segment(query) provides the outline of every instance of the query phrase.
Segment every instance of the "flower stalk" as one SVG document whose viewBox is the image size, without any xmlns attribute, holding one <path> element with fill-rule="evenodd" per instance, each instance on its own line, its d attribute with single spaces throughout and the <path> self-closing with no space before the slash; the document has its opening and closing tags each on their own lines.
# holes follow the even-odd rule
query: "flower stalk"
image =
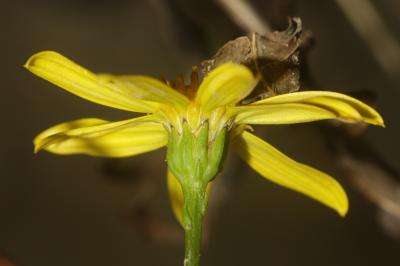
<svg viewBox="0 0 400 266">
<path fill-rule="evenodd" d="M 184 202 L 183 219 L 185 235 L 185 251 L 184 266 L 196 266 L 200 265 L 200 257 L 202 238 L 202 233 L 203 219 L 205 215 L 208 201 L 206 193 L 206 186 L 203 184 L 195 184 L 192 188 L 184 191 Z"/>
</svg>

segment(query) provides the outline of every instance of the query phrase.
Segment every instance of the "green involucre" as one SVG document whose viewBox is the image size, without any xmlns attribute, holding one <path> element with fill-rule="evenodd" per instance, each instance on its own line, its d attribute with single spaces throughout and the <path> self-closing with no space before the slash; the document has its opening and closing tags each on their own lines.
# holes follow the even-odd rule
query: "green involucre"
<svg viewBox="0 0 400 266">
<path fill-rule="evenodd" d="M 187 123 L 184 124 L 182 133 L 180 135 L 177 130 L 173 129 L 170 135 L 168 144 L 167 159 L 169 169 L 177 178 L 184 190 L 186 186 L 193 186 L 194 183 L 201 183 L 207 185 L 218 173 L 222 167 L 226 146 L 226 129 L 224 128 L 218 133 L 216 135 L 214 139 L 209 139 L 209 130 L 208 123 L 204 122 L 198 132 L 194 133 Z"/>
</svg>

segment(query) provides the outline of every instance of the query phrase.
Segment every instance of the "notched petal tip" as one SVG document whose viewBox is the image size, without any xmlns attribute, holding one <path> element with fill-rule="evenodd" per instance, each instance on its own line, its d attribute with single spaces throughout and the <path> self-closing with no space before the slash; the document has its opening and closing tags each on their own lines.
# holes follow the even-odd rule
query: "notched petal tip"
<svg viewBox="0 0 400 266">
<path fill-rule="evenodd" d="M 338 206 L 338 208 L 336 210 L 341 217 L 344 218 L 345 218 L 345 217 L 347 214 L 349 209 L 348 202 L 346 202 L 346 205 L 342 206 Z"/>
<path fill-rule="evenodd" d="M 35 137 L 33 141 L 34 150 L 33 151 L 34 154 L 37 154 L 43 150 L 45 150 L 53 143 L 56 138 L 60 138 L 61 140 L 61 134 L 52 132 L 52 128 L 51 128 L 42 132 Z"/>
<path fill-rule="evenodd" d="M 366 123 L 373 125 L 380 126 L 384 128 L 386 127 L 383 119 L 379 112 L 372 107 L 358 100 L 353 98 L 353 101 L 358 103 L 360 107 L 360 113 L 362 114 L 362 118 L 361 120 Z"/>
<path fill-rule="evenodd" d="M 34 144 L 33 152 L 34 154 L 38 154 L 41 150 L 42 148 L 38 145 L 36 145 Z"/>
<path fill-rule="evenodd" d="M 43 134 L 43 132 L 39 134 L 34 138 L 33 143 L 33 152 L 34 154 L 38 154 L 41 150 L 43 150 L 44 145 L 43 144 L 43 137 L 41 137 Z"/>
<path fill-rule="evenodd" d="M 336 200 L 333 200 L 328 204 L 325 203 L 326 205 L 334 210 L 338 213 L 340 217 L 344 218 L 348 212 L 349 208 L 349 201 L 346 193 L 342 186 L 337 182 L 335 180 L 336 186 L 337 186 L 335 190 L 336 190 L 335 196 Z"/>
<path fill-rule="evenodd" d="M 31 67 L 35 65 L 35 61 L 39 58 L 50 56 L 61 56 L 60 54 L 54 51 L 49 50 L 45 50 L 34 54 L 30 57 L 28 59 L 24 65 L 22 66 L 30 71 Z"/>
<path fill-rule="evenodd" d="M 385 123 L 383 119 L 380 115 L 381 114 L 377 113 L 377 116 L 375 120 L 374 119 L 375 125 L 380 126 L 384 128 L 386 127 Z"/>
</svg>

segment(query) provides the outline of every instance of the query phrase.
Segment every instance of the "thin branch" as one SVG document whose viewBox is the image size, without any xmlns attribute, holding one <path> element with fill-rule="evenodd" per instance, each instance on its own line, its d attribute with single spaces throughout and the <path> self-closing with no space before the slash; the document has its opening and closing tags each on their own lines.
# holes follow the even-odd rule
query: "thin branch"
<svg viewBox="0 0 400 266">
<path fill-rule="evenodd" d="M 380 208 L 400 220 L 400 185 L 396 180 L 394 176 L 392 176 L 386 171 L 374 163 L 368 162 L 346 155 L 342 155 L 339 159 L 339 161 L 343 167 L 347 170 L 349 177 L 355 187 L 367 197 L 370 201 L 374 203 Z"/>
<path fill-rule="evenodd" d="M 365 42 L 370 50 L 373 56 L 380 66 L 387 74 L 393 78 L 397 78 L 398 71 L 400 70 L 400 44 L 394 36 L 386 26 L 382 18 L 369 0 L 336 0 L 336 2 L 348 19 L 355 30 Z"/>
<path fill-rule="evenodd" d="M 263 35 L 272 32 L 267 22 L 265 22 L 251 5 L 248 1 L 242 0 L 216 0 L 221 6 L 229 15 L 236 24 L 244 31 L 248 33 L 255 32 Z"/>
</svg>

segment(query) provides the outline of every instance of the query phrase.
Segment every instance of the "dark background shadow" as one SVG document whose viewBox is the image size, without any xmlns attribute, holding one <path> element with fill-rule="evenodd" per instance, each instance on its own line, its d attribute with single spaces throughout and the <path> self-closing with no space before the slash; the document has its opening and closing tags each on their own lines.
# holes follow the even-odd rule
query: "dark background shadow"
<svg viewBox="0 0 400 266">
<path fill-rule="evenodd" d="M 170 210 L 165 182 L 164 150 L 115 161 L 83 156 L 57 156 L 43 152 L 34 156 L 32 142 L 35 135 L 54 124 L 83 117 L 97 117 L 113 120 L 130 118 L 131 114 L 90 103 L 74 96 L 29 73 L 22 66 L 29 56 L 41 50 L 56 50 L 95 72 L 134 73 L 171 78 L 180 73 L 187 74 L 192 66 L 209 57 L 225 42 L 243 34 L 221 8 L 211 1 L 93 1 L 28 1 L 17 0 L 3 2 L 0 9 L 1 95 L 0 212 L 0 252 L 21 266 L 63 266 L 181 265 L 183 253 L 182 236 Z M 347 217 L 342 219 L 329 209 L 303 196 L 265 181 L 243 164 L 231 157 L 225 168 L 236 167 L 238 172 L 225 174 L 221 189 L 214 197 L 224 197 L 223 203 L 214 213 L 207 243 L 203 253 L 203 265 L 400 265 L 400 242 L 381 227 L 375 206 L 351 186 L 337 168 L 322 135 L 315 125 L 269 127 L 261 133 L 272 144 L 293 158 L 336 176 L 348 192 L 351 206 Z M 290 1 L 288 8 L 280 7 L 277 1 L 254 1 L 255 7 L 271 26 L 284 29 L 287 15 L 300 15 L 305 27 L 313 32 L 316 43 L 308 56 L 310 74 L 322 88 L 346 92 L 362 89 L 372 90 L 378 97 L 377 108 L 386 120 L 387 129 L 370 128 L 365 137 L 387 163 L 399 172 L 400 97 L 399 76 L 387 76 L 376 62 L 365 44 L 333 1 Z M 374 5 L 397 40 L 400 32 L 398 11 L 400 7 L 396 0 L 373 1 Z"/>
</svg>

